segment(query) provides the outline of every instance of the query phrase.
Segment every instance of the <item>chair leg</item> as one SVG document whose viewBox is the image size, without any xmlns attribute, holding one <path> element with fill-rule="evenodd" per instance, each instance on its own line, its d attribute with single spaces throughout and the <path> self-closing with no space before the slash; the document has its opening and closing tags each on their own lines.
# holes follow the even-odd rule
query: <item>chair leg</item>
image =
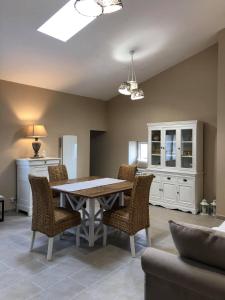
<svg viewBox="0 0 225 300">
<path fill-rule="evenodd" d="M 150 231 L 150 227 L 146 228 L 145 227 L 146 235 L 147 243 L 148 247 L 151 247 L 151 238 Z"/>
<path fill-rule="evenodd" d="M 31 252 L 33 248 L 36 235 L 36 231 L 32 231 L 32 238 L 31 243 L 30 250 Z"/>
<path fill-rule="evenodd" d="M 80 247 L 80 226 L 77 226 L 76 235 L 76 247 Z"/>
<path fill-rule="evenodd" d="M 130 236 L 130 244 L 131 254 L 134 259 L 136 257 L 135 248 L 135 242 L 134 235 L 132 236 Z"/>
<path fill-rule="evenodd" d="M 106 247 L 107 241 L 107 226 L 103 224 L 103 246 Z"/>
<path fill-rule="evenodd" d="M 52 260 L 52 255 L 53 247 L 54 237 L 49 237 L 48 240 L 48 244 L 47 259 L 48 261 Z"/>
</svg>

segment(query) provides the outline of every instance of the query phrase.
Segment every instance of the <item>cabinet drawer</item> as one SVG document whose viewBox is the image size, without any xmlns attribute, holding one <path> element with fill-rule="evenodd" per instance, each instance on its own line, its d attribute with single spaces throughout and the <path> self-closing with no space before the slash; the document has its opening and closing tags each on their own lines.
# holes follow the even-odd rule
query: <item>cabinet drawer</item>
<svg viewBox="0 0 225 300">
<path fill-rule="evenodd" d="M 190 177 L 181 177 L 177 179 L 179 184 L 186 185 L 193 185 L 194 183 L 194 179 Z"/>
<path fill-rule="evenodd" d="M 160 182 L 161 180 L 161 176 L 160 175 L 152 174 L 155 176 L 153 180 L 155 182 Z"/>
<path fill-rule="evenodd" d="M 45 161 L 41 160 L 40 161 L 36 160 L 32 161 L 30 161 L 29 164 L 31 167 L 34 166 L 41 166 L 45 165 Z"/>
<path fill-rule="evenodd" d="M 162 181 L 164 182 L 177 183 L 177 178 L 169 175 L 165 175 L 167 176 L 162 176 Z"/>
<path fill-rule="evenodd" d="M 39 160 L 30 161 L 30 163 L 29 163 L 31 167 L 34 166 L 38 166 L 53 165 L 57 165 L 61 162 L 60 161 L 59 159 L 53 159 L 49 160 L 49 159 L 44 160 L 45 159 L 38 161 Z"/>
<path fill-rule="evenodd" d="M 47 165 L 59 165 L 60 161 L 61 160 L 56 160 L 58 159 L 54 160 L 46 160 L 45 163 Z"/>
</svg>

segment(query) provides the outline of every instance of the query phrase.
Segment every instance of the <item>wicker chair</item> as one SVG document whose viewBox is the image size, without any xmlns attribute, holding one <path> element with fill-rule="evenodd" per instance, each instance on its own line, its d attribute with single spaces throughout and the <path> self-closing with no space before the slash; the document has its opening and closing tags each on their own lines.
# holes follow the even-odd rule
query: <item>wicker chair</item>
<svg viewBox="0 0 225 300">
<path fill-rule="evenodd" d="M 119 169 L 118 175 L 118 179 L 125 180 L 132 182 L 134 182 L 136 173 L 137 171 L 137 165 L 130 165 L 122 164 Z M 128 206 L 131 198 L 131 195 L 132 191 L 126 191 L 124 194 L 124 205 L 127 206 Z"/>
<path fill-rule="evenodd" d="M 32 225 L 33 237 L 32 235 L 31 250 L 32 251 L 35 239 L 36 231 L 40 232 L 48 236 L 48 245 L 47 260 L 51 260 L 52 258 L 53 241 L 55 236 L 72 227 L 78 226 L 76 237 L 77 246 L 79 246 L 79 227 L 81 220 L 80 213 L 76 211 L 70 211 L 66 209 L 62 208 L 58 208 L 54 207 L 53 199 L 52 194 L 47 178 L 43 177 L 36 177 L 30 175 L 29 178 L 30 183 L 33 197 L 33 206 Z"/>
<path fill-rule="evenodd" d="M 55 182 L 59 181 L 68 180 L 68 175 L 67 170 L 65 165 L 59 165 L 55 166 L 48 166 L 49 180 L 51 182 Z"/>
<path fill-rule="evenodd" d="M 48 166 L 49 180 L 51 182 L 56 182 L 61 181 L 68 180 L 68 175 L 67 170 L 65 165 L 59 165 L 55 166 Z M 60 203 L 60 192 L 54 191 L 52 191 L 54 202 L 55 207 L 63 206 L 62 205 L 62 203 Z M 71 206 L 64 205 L 69 208 Z"/>
<path fill-rule="evenodd" d="M 134 185 L 130 202 L 128 207 L 123 207 L 116 209 L 112 209 L 104 212 L 103 215 L 104 232 L 103 239 L 103 244 L 105 247 L 107 240 L 107 225 L 113 227 L 122 231 L 126 233 L 130 236 L 130 245 L 131 249 L 132 257 L 135 257 L 135 249 L 134 236 L 139 230 L 145 229 L 149 247 L 150 245 L 150 232 L 149 209 L 149 196 L 150 188 L 152 181 L 154 177 L 152 174 L 147 176 L 136 176 L 135 178 Z"/>
</svg>

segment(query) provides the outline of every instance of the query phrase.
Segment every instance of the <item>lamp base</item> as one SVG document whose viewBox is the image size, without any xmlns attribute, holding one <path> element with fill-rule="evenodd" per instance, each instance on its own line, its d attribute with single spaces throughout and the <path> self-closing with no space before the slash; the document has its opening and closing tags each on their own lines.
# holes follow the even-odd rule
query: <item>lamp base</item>
<svg viewBox="0 0 225 300">
<path fill-rule="evenodd" d="M 37 158 L 41 158 L 38 153 L 40 149 L 41 145 L 40 141 L 39 143 L 38 140 L 34 140 L 36 141 L 32 143 L 32 145 L 34 152 L 34 156 L 31 158 L 35 158 L 33 159 Z"/>
</svg>

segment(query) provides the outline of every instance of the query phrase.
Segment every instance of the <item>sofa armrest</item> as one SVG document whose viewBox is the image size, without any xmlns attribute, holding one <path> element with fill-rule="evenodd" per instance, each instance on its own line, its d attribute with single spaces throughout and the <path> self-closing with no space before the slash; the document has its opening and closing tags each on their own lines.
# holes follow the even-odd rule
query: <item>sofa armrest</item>
<svg viewBox="0 0 225 300">
<path fill-rule="evenodd" d="M 221 271 L 218 269 L 209 267 L 209 266 L 187 259 L 183 259 L 178 256 L 159 250 L 152 248 L 148 248 L 142 257 L 142 267 L 145 273 L 167 281 L 208 297 L 212 296 L 212 299 L 219 300 L 225 300 L 225 272 Z"/>
</svg>

